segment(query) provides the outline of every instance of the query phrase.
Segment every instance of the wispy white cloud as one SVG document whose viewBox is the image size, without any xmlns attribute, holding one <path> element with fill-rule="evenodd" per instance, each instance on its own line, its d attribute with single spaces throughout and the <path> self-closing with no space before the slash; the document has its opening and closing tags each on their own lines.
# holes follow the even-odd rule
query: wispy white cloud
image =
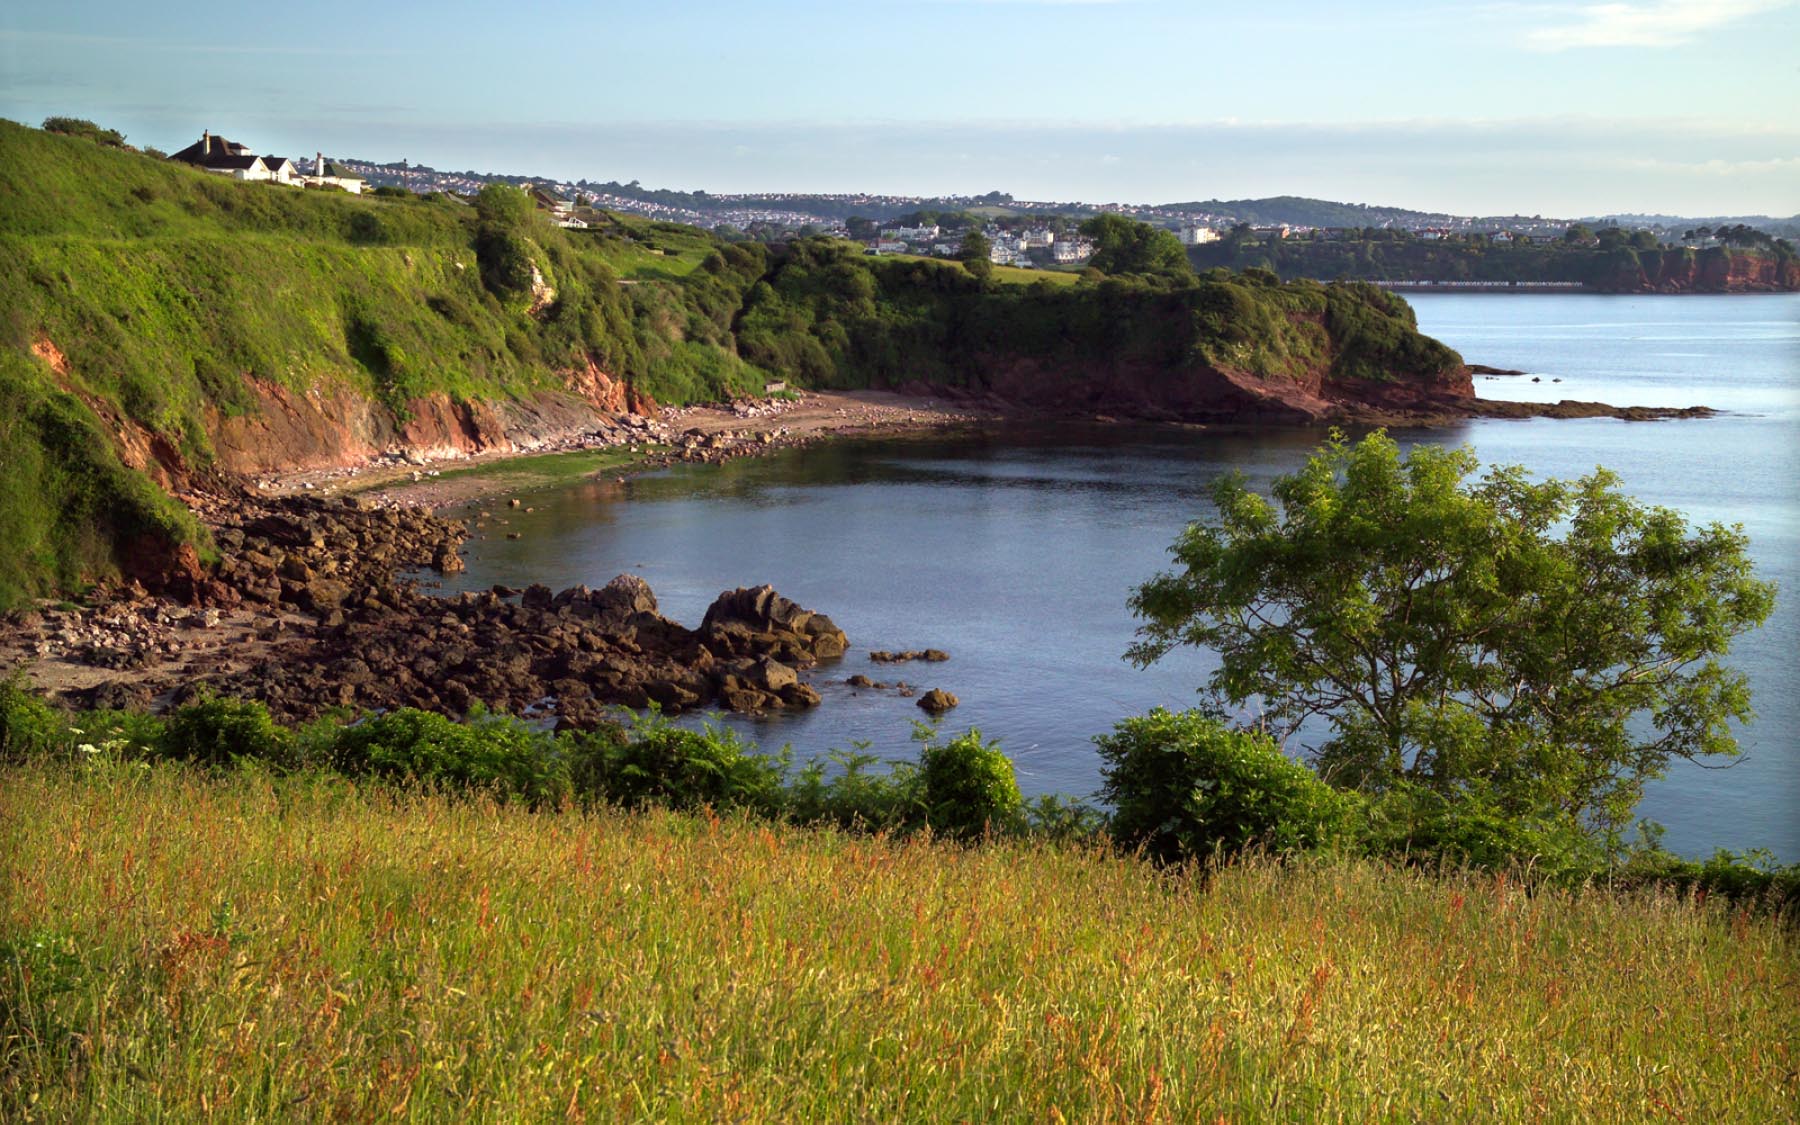
<svg viewBox="0 0 1800 1125">
<path fill-rule="evenodd" d="M 1526 32 L 1525 45 L 1537 50 L 1554 51 L 1588 47 L 1672 47 L 1688 43 L 1700 34 L 1760 13 L 1790 6 L 1795 0 L 1656 0 L 1636 3 L 1613 2 L 1573 6 L 1535 7 L 1554 21 Z"/>
</svg>

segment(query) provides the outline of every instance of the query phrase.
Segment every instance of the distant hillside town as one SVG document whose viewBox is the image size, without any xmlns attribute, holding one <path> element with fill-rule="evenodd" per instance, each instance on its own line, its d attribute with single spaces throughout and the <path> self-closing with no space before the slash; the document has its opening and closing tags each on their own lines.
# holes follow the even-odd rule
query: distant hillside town
<svg viewBox="0 0 1800 1125">
<path fill-rule="evenodd" d="M 1404 283 L 1442 274 L 1443 283 L 1483 284 L 1471 253 L 1513 247 L 1625 249 L 1760 247 L 1792 257 L 1791 239 L 1800 233 L 1800 218 L 1737 217 L 1707 221 L 1664 215 L 1621 216 L 1583 221 L 1532 216 L 1470 217 L 1295 197 L 1157 205 L 1019 200 L 1000 192 L 963 196 L 927 197 L 849 193 L 715 193 L 645 189 L 641 184 L 445 171 L 403 160 L 387 163 L 314 154 L 310 160 L 264 154 L 209 130 L 167 158 L 234 179 L 349 192 L 440 194 L 463 199 L 498 181 L 519 186 L 560 227 L 582 230 L 603 222 L 609 212 L 710 229 L 726 238 L 774 240 L 820 235 L 859 241 L 869 254 L 959 258 L 982 254 L 995 265 L 1027 269 L 1079 269 L 1095 255 L 1095 243 L 1080 232 L 1084 219 L 1114 213 L 1175 232 L 1197 268 L 1265 266 L 1285 276 L 1329 276 Z M 1420 257 L 1431 244 L 1441 245 L 1457 259 Z M 1355 245 L 1355 254 L 1336 252 L 1321 244 Z"/>
<path fill-rule="evenodd" d="M 1045 220 L 1059 216 L 1077 220 L 1101 213 L 1116 213 L 1178 232 L 1187 245 L 1204 245 L 1247 223 L 1256 233 L 1344 238 L 1369 230 L 1403 232 L 1426 238 L 1481 234 L 1503 242 L 1517 238 L 1550 241 L 1576 223 L 1649 231 L 1665 241 L 1678 241 L 1682 233 L 1700 227 L 1747 225 L 1790 240 L 1800 235 L 1800 217 L 1740 216 L 1605 215 L 1574 218 L 1536 215 L 1465 216 L 1288 196 L 1248 200 L 1218 200 L 1154 205 L 1110 202 L 1021 200 L 999 191 L 978 195 L 916 196 L 863 193 L 716 193 L 644 188 L 640 183 L 445 171 L 403 160 L 385 163 L 338 157 L 335 164 L 372 185 L 399 186 L 415 192 L 445 191 L 469 195 L 488 182 L 533 183 L 565 199 L 623 213 L 762 238 L 818 233 L 850 236 L 853 218 L 888 225 L 918 212 L 971 213 L 997 224 L 1008 239 L 1042 229 Z M 901 239 L 915 252 L 918 239 Z"/>
</svg>

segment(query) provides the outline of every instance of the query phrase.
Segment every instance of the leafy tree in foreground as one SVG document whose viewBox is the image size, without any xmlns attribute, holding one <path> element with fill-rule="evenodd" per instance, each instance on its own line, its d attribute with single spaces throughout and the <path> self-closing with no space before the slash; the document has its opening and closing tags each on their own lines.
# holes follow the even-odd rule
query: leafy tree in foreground
<svg viewBox="0 0 1800 1125">
<path fill-rule="evenodd" d="M 1475 453 L 1421 445 L 1402 458 L 1397 444 L 1379 432 L 1352 446 L 1337 433 L 1299 472 L 1274 483 L 1272 504 L 1233 476 L 1214 486 L 1218 523 L 1190 525 L 1172 548 L 1180 570 L 1155 577 L 1134 593 L 1132 608 L 1145 621 L 1129 656 L 1142 666 L 1182 644 L 1214 649 L 1222 659 L 1207 688 L 1216 700 L 1236 706 L 1258 699 L 1270 726 L 1283 737 L 1325 726 L 1315 750 L 1321 774 L 1335 784 L 1379 793 L 1400 786 L 1423 787 L 1451 799 L 1474 795 L 1513 815 L 1550 816 L 1591 831 L 1611 831 L 1626 823 L 1646 781 L 1662 774 L 1672 758 L 1704 759 L 1738 752 L 1728 724 L 1751 717 L 1746 679 L 1718 662 L 1735 636 L 1762 622 L 1773 608 L 1774 586 L 1754 579 L 1742 529 L 1715 524 L 1694 530 L 1673 510 L 1643 506 L 1618 492 L 1616 476 L 1602 469 L 1576 482 L 1530 482 L 1520 467 L 1498 468 L 1474 483 Z"/>
</svg>

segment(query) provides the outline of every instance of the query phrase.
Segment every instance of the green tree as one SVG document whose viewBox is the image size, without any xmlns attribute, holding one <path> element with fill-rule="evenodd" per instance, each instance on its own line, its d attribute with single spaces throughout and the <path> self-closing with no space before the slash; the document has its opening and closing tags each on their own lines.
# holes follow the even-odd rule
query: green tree
<svg viewBox="0 0 1800 1125">
<path fill-rule="evenodd" d="M 991 241 L 978 230 L 971 229 L 963 237 L 957 257 L 965 263 L 977 261 L 989 261 L 992 249 Z"/>
<path fill-rule="evenodd" d="M 1089 265 L 1108 274 L 1131 274 L 1191 278 L 1193 269 L 1178 238 L 1171 232 L 1113 214 L 1102 214 L 1085 221 L 1080 228 L 1081 233 L 1096 241 L 1096 249 Z"/>
<path fill-rule="evenodd" d="M 506 183 L 488 183 L 478 192 L 473 201 L 477 213 L 483 221 L 515 229 L 527 225 L 534 215 L 535 207 L 530 197 L 520 189 Z"/>
<path fill-rule="evenodd" d="M 1232 476 L 1214 487 L 1219 522 L 1189 526 L 1172 549 L 1180 569 L 1140 586 L 1131 603 L 1144 622 L 1130 656 L 1141 666 L 1184 644 L 1214 649 L 1222 661 L 1207 688 L 1217 702 L 1238 707 L 1256 699 L 1276 733 L 1314 742 L 1318 767 L 1332 783 L 1378 792 L 1403 784 L 1497 803 L 1512 815 L 1551 816 L 1589 832 L 1608 832 L 1625 824 L 1645 785 L 1677 758 L 1696 760 L 1737 753 L 1729 723 L 1751 717 L 1746 678 L 1718 663 L 1734 637 L 1762 622 L 1773 608 L 1774 586 L 1754 579 L 1742 529 L 1715 524 L 1693 530 L 1676 511 L 1643 506 L 1620 493 L 1616 476 L 1602 469 L 1576 482 L 1530 482 L 1520 467 L 1495 468 L 1474 484 L 1475 453 L 1420 445 L 1406 457 L 1379 432 L 1352 446 L 1337 434 L 1298 472 L 1275 482 L 1272 503 Z"/>
</svg>

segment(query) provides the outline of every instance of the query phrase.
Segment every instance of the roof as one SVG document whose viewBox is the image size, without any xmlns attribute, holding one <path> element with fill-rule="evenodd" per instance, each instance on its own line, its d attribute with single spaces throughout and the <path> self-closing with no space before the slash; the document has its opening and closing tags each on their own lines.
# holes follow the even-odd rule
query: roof
<svg viewBox="0 0 1800 1125">
<path fill-rule="evenodd" d="M 249 167 L 261 158 L 250 152 L 248 146 L 230 141 L 220 136 L 208 134 L 202 139 L 171 155 L 169 159 L 203 167 L 236 169 Z"/>
</svg>

